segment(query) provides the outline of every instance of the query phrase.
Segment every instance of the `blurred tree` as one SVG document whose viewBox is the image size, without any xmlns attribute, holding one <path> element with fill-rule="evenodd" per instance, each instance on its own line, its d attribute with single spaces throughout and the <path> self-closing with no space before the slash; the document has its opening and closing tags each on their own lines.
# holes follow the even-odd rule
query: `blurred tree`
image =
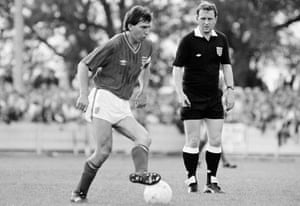
<svg viewBox="0 0 300 206">
<path fill-rule="evenodd" d="M 256 74 L 260 68 L 258 63 L 263 58 L 269 58 L 276 60 L 281 52 L 277 52 L 284 50 L 293 53 L 290 46 L 295 43 L 287 44 L 282 43 L 279 31 L 288 28 L 288 26 L 300 20 L 300 1 L 296 0 L 288 0 L 284 1 L 280 0 L 274 0 L 270 1 L 266 0 L 253 0 L 245 1 L 225 0 L 227 1 L 217 0 L 217 4 L 220 14 L 218 20 L 218 28 L 228 35 L 230 44 L 234 51 L 233 58 L 234 60 L 233 65 L 236 84 L 244 87 L 247 86 L 261 86 L 262 82 L 258 79 Z M 284 38 L 291 38 L 288 36 Z"/>
<path fill-rule="evenodd" d="M 105 0 L 49 0 L 45 1 L 41 0 L 24 0 L 24 8 L 23 13 L 25 20 L 25 39 L 27 42 L 27 50 L 31 51 L 43 44 L 47 46 L 53 53 L 63 58 L 68 72 L 70 83 L 76 74 L 76 67 L 80 59 L 87 53 L 120 30 L 121 21 L 125 13 L 125 0 L 116 1 L 109 3 Z M 12 24 L 12 15 L 14 7 L 11 0 L 5 0 L 0 5 L 0 11 L 7 20 Z M 32 58 L 27 59 L 32 61 Z"/>
<path fill-rule="evenodd" d="M 153 31 L 156 36 L 157 46 L 156 60 L 154 64 L 154 75 L 158 78 L 169 73 L 175 49 L 173 43 L 176 46 L 180 37 L 195 26 L 195 8 L 199 2 L 195 1 L 163 0 L 82 0 L 24 0 L 25 33 L 25 48 L 28 52 L 27 61 L 32 61 L 30 55 L 39 44 L 46 45 L 55 54 L 63 58 L 67 68 L 70 83 L 76 74 L 76 66 L 80 59 L 90 51 L 113 35 L 121 30 L 122 20 L 126 11 L 131 5 L 140 4 L 149 6 L 154 13 Z M 281 40 L 280 31 L 285 31 L 288 26 L 300 20 L 300 0 L 271 0 L 245 0 L 241 1 L 231 0 L 215 0 L 219 13 L 217 28 L 228 35 L 230 45 L 233 49 L 233 65 L 236 84 L 240 86 L 255 86 L 263 84 L 256 75 L 260 67 L 260 59 L 271 58 L 276 59 L 276 55 L 289 56 L 292 52 L 290 44 L 283 44 Z M 13 9 L 12 0 L 2 0 L 0 4 L 0 13 L 7 21 L 11 22 Z M 158 80 L 156 86 L 163 84 Z"/>
</svg>

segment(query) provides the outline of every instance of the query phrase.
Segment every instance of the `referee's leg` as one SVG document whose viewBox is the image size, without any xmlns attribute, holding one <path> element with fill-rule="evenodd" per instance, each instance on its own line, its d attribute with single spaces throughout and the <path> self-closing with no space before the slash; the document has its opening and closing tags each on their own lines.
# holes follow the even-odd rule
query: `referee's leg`
<svg viewBox="0 0 300 206">
<path fill-rule="evenodd" d="M 205 119 L 206 127 L 207 127 L 208 143 L 205 156 L 207 165 L 207 179 L 206 186 L 204 190 L 205 193 L 224 193 L 221 189 L 218 184 L 217 176 L 217 172 L 221 155 L 222 150 L 221 143 L 221 139 L 222 131 L 224 120 L 222 119 Z"/>
</svg>

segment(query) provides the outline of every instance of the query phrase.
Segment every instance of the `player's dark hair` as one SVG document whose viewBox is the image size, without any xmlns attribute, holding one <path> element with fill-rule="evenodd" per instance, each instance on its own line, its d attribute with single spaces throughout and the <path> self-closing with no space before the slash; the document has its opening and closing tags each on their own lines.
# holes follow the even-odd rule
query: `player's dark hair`
<svg viewBox="0 0 300 206">
<path fill-rule="evenodd" d="M 129 30 L 128 26 L 129 24 L 134 25 L 138 24 L 140 22 L 151 22 L 152 19 L 152 15 L 149 9 L 145 7 L 141 6 L 135 6 L 131 8 L 125 15 L 123 23 L 123 31 L 125 31 Z"/>
<path fill-rule="evenodd" d="M 215 3 L 214 3 L 207 1 L 201 1 L 201 2 L 197 8 L 196 11 L 197 17 L 199 14 L 200 10 L 213 11 L 214 11 L 215 15 L 216 18 L 218 15 L 218 13 Z"/>
</svg>

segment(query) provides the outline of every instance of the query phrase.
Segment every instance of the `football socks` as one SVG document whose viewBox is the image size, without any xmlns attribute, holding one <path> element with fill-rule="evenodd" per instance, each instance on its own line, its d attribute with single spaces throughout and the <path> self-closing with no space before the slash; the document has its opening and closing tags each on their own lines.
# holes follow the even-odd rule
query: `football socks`
<svg viewBox="0 0 300 206">
<path fill-rule="evenodd" d="M 196 172 L 198 164 L 199 156 L 199 149 L 197 148 L 193 148 L 185 146 L 184 145 L 182 156 L 183 154 L 183 159 L 185 167 L 187 172 L 188 178 L 190 178 L 192 176 L 196 176 Z"/>
<path fill-rule="evenodd" d="M 221 147 L 213 147 L 208 145 L 205 157 L 207 165 L 207 184 L 211 184 L 211 177 L 216 177 L 218 167 L 221 155 Z"/>
<path fill-rule="evenodd" d="M 97 172 L 99 168 L 100 167 L 95 166 L 91 161 L 86 161 L 84 167 L 82 175 L 77 187 L 75 191 L 75 192 L 87 194 L 87 193 L 92 182 L 95 177 Z"/>
<path fill-rule="evenodd" d="M 140 144 L 132 148 L 132 149 L 131 153 L 135 168 L 135 172 L 140 173 L 146 172 L 148 169 L 148 159 L 149 151 L 148 147 Z"/>
</svg>

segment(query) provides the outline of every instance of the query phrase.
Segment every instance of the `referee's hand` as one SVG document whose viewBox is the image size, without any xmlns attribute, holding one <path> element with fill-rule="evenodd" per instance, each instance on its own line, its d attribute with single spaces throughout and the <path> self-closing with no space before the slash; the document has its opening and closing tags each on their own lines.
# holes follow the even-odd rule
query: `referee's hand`
<svg viewBox="0 0 300 206">
<path fill-rule="evenodd" d="M 226 112 L 227 112 L 233 109 L 235 100 L 234 93 L 234 91 L 230 89 L 226 91 L 225 96 L 225 108 Z"/>
<path fill-rule="evenodd" d="M 178 94 L 179 103 L 180 103 L 182 107 L 190 107 L 191 105 L 191 104 L 187 96 L 183 93 L 179 95 Z"/>
<path fill-rule="evenodd" d="M 88 105 L 89 101 L 88 103 L 88 96 L 86 95 L 80 95 L 77 100 L 76 104 L 76 108 L 80 110 L 81 111 L 86 112 Z"/>
</svg>

